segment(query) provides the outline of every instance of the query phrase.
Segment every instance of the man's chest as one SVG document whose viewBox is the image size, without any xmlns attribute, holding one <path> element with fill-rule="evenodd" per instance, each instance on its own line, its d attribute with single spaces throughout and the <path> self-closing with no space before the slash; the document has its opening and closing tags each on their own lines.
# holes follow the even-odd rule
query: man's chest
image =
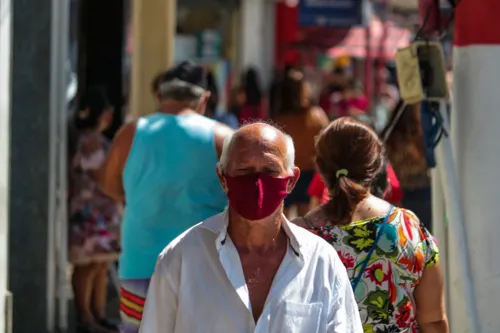
<svg viewBox="0 0 500 333">
<path fill-rule="evenodd" d="M 244 255 L 240 254 L 240 258 L 242 266 L 243 273 L 247 287 L 254 319 L 257 321 L 261 314 L 277 273 L 284 257 L 285 251 L 282 251 L 268 256 L 256 255 Z"/>
<path fill-rule="evenodd" d="M 220 251 L 220 257 L 200 262 L 183 272 L 179 297 L 178 320 L 184 323 L 182 331 L 197 332 L 279 333 L 292 332 L 308 333 L 317 331 L 317 325 L 322 325 L 322 309 L 330 306 L 323 292 L 328 288 L 320 287 L 314 283 L 314 275 L 306 263 L 316 266 L 310 258 L 304 261 L 290 249 L 281 260 L 271 257 L 261 260 L 239 255 L 235 248 L 228 242 Z M 287 323 L 295 323 L 292 330 L 286 330 Z M 192 282 L 199 279 L 199 283 Z"/>
</svg>

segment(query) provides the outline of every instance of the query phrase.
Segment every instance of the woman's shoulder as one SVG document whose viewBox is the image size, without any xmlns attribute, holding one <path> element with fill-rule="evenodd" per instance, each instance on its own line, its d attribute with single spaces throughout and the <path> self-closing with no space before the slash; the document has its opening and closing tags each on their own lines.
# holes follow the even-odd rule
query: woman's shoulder
<svg viewBox="0 0 500 333">
<path fill-rule="evenodd" d="M 323 127 L 324 127 L 328 125 L 329 121 L 328 117 L 325 111 L 319 106 L 311 106 L 306 112 L 307 116 L 316 124 L 318 124 Z"/>
<path fill-rule="evenodd" d="M 416 246 L 422 242 L 430 241 L 434 241 L 434 239 L 430 233 L 421 222 L 417 215 L 411 211 L 407 209 L 403 208 L 396 208 L 390 219 L 390 223 L 395 226 L 399 230 L 398 234 L 400 238 L 404 238 L 403 242 L 408 242 L 412 243 Z"/>
<path fill-rule="evenodd" d="M 297 225 L 301 226 L 308 229 L 312 229 L 329 225 L 329 220 L 328 215 L 324 208 L 324 204 L 315 208 L 310 211 L 304 216 L 295 218 L 292 222 Z"/>
<path fill-rule="evenodd" d="M 373 212 L 372 216 L 368 216 L 357 219 L 348 224 L 341 226 L 347 228 L 354 226 L 371 223 L 380 224 L 387 216 L 387 223 L 397 227 L 400 226 L 404 227 L 409 232 L 413 234 L 420 233 L 422 225 L 419 219 L 412 211 L 398 207 L 393 207 L 388 217 L 388 211 L 384 210 L 384 212 Z M 308 228 L 315 228 L 328 226 L 332 226 L 331 221 L 326 210 L 326 204 L 323 204 L 313 209 L 304 216 L 295 218 L 292 222 L 295 224 Z"/>
<path fill-rule="evenodd" d="M 395 207 L 394 209 L 394 213 L 398 215 L 396 215 L 396 220 L 402 223 L 407 223 L 411 225 L 413 227 L 420 227 L 421 223 L 420 224 L 420 220 L 417 215 L 410 210 L 400 207 Z"/>
</svg>

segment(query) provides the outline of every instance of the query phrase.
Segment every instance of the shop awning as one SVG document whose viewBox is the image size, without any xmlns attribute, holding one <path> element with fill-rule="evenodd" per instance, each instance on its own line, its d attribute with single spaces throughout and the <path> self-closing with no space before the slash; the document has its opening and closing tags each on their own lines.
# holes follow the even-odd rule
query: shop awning
<svg viewBox="0 0 500 333">
<path fill-rule="evenodd" d="M 397 27 L 389 21 L 385 23 L 386 27 L 386 31 L 384 34 L 384 25 L 378 18 L 373 18 L 370 23 L 371 35 L 370 41 L 371 53 L 371 58 L 383 58 L 387 60 L 393 59 L 398 48 L 407 47 L 412 35 L 409 30 Z M 337 45 L 329 49 L 327 53 L 330 57 L 348 56 L 362 58 L 366 58 L 367 48 L 366 28 L 362 27 L 355 27 L 350 30 L 342 41 Z"/>
</svg>

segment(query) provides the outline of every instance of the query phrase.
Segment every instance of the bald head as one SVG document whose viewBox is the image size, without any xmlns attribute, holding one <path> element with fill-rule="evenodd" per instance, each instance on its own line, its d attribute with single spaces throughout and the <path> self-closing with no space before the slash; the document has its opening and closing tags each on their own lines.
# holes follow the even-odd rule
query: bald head
<svg viewBox="0 0 500 333">
<path fill-rule="evenodd" d="M 277 175 L 282 175 L 291 173 L 294 166 L 294 157 L 295 153 L 292 139 L 287 135 L 278 129 L 270 125 L 263 123 L 256 123 L 243 126 L 225 141 L 219 165 L 220 171 L 229 175 L 238 175 L 256 172 L 267 173 Z"/>
</svg>

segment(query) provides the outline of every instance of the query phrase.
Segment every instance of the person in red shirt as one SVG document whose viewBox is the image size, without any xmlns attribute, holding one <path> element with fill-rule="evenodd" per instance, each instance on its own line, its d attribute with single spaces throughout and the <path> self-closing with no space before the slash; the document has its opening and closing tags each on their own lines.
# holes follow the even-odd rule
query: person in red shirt
<svg viewBox="0 0 500 333">
<path fill-rule="evenodd" d="M 382 198 L 395 205 L 398 205 L 402 199 L 403 193 L 398 180 L 392 166 L 388 163 L 385 164 L 385 172 L 381 172 L 379 176 L 383 180 L 379 182 L 375 181 L 375 186 L 372 186 L 372 191 L 376 195 L 382 194 Z M 319 173 L 316 173 L 311 182 L 308 189 L 308 194 L 310 198 L 310 211 L 321 204 L 327 202 L 329 198 L 328 190 L 324 182 Z"/>
<path fill-rule="evenodd" d="M 323 180 L 318 172 L 316 172 L 309 186 L 308 190 L 308 194 L 310 198 L 310 210 L 314 209 L 321 204 L 326 202 L 329 200 L 329 196 L 328 191 L 325 184 Z"/>
<path fill-rule="evenodd" d="M 388 183 L 388 187 L 385 194 L 384 199 L 396 206 L 400 206 L 401 201 L 403 197 L 403 192 L 398 179 L 392 166 L 390 163 L 386 163 L 386 168 Z"/>
</svg>

